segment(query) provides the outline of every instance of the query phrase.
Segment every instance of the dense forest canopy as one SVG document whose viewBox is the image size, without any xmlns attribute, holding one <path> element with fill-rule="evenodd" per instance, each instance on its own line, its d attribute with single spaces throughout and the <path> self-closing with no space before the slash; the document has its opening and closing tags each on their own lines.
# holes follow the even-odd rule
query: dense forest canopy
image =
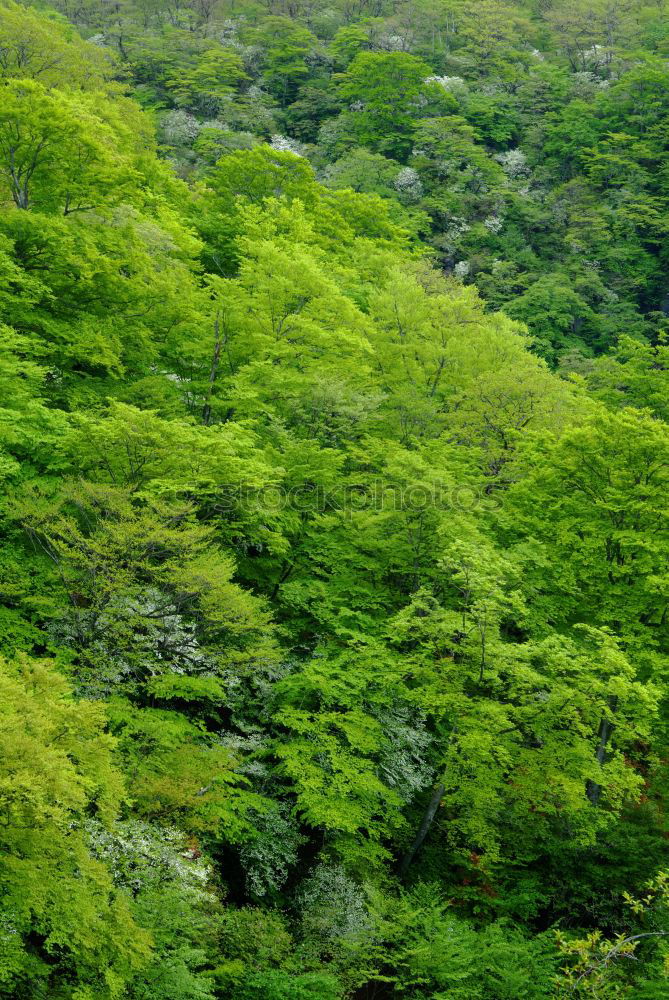
<svg viewBox="0 0 669 1000">
<path fill-rule="evenodd" d="M 527 1000 L 570 997 L 659 999 L 669 992 L 669 704 L 669 343 L 669 16 L 664 0 L 265 0 L 58 0 L 50 6 L 0 0 L 0 638 L 0 997 L 22 1000 Z"/>
</svg>

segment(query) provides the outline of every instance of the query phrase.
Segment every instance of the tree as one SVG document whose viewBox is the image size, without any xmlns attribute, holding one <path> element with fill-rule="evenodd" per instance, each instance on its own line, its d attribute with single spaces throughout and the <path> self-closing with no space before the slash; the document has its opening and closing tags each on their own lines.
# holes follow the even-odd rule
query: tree
<svg viewBox="0 0 669 1000">
<path fill-rule="evenodd" d="M 63 677 L 48 662 L 25 659 L 11 663 L 5 660 L 0 664 L 2 765 L 1 792 L 2 806 L 0 880 L 2 912 L 2 943 L 0 953 L 0 994 L 15 997 L 33 996 L 45 990 L 57 996 L 98 996 L 110 1000 L 123 996 L 131 979 L 150 959 L 150 936 L 133 921 L 127 900 L 115 887 L 106 865 L 94 857 L 88 847 L 85 829 L 86 817 L 95 816 L 104 827 L 113 821 L 125 795 L 121 776 L 113 767 L 114 740 L 104 732 L 106 717 L 101 704 L 75 701 Z"/>
<path fill-rule="evenodd" d="M 655 345 L 628 337 L 621 337 L 615 349 L 598 361 L 588 378 L 588 384 L 594 394 L 605 401 L 609 406 L 618 408 L 631 406 L 649 410 L 666 423 L 669 419 L 667 404 L 669 397 L 669 348 L 664 337 Z"/>
<path fill-rule="evenodd" d="M 79 482 L 66 487 L 58 497 L 35 493 L 27 495 L 15 514 L 54 566 L 56 594 L 52 608 L 44 607 L 44 626 L 52 631 L 59 643 L 76 651 L 76 675 L 81 688 L 97 698 L 122 685 L 138 697 L 163 675 L 191 676 L 193 698 L 197 701 L 200 686 L 205 698 L 222 696 L 221 679 L 227 669 L 242 669 L 254 656 L 265 657 L 271 650 L 263 641 L 269 625 L 261 603 L 232 582 L 233 562 L 212 544 L 212 530 L 198 524 L 188 503 L 158 497 L 148 504 L 134 501 L 132 492 L 117 486 Z M 142 454 L 136 449 L 135 458 L 141 464 Z M 228 658 L 223 650 L 229 642 Z"/>
<path fill-rule="evenodd" d="M 431 70 L 426 63 L 407 53 L 384 53 L 362 52 L 355 57 L 339 80 L 339 91 L 343 99 L 349 103 L 353 126 L 360 144 L 400 160 L 405 159 L 411 148 L 417 120 L 424 115 L 430 100 L 438 104 L 447 100 L 445 93 L 437 85 L 426 82 Z"/>
<path fill-rule="evenodd" d="M 643 886 L 644 894 L 640 900 L 625 892 L 625 902 L 638 925 L 636 933 L 622 932 L 614 940 L 606 939 L 598 929 L 583 940 L 557 933 L 557 943 L 560 954 L 568 963 L 562 970 L 558 985 L 560 995 L 570 994 L 579 997 L 610 997 L 631 996 L 638 991 L 649 997 L 661 995 L 666 983 L 666 954 L 662 948 L 662 939 L 669 935 L 666 919 L 667 873 L 660 872 Z M 623 959 L 635 959 L 637 963 L 640 958 L 644 959 L 641 971 L 637 970 L 630 975 L 624 968 Z"/>
<path fill-rule="evenodd" d="M 299 85 L 309 74 L 306 58 L 315 41 L 311 32 L 287 17 L 274 16 L 266 19 L 261 27 L 254 34 L 263 51 L 263 78 L 268 90 L 276 96 L 284 107 L 293 101 Z"/>
<path fill-rule="evenodd" d="M 167 994 L 176 1000 L 213 1000 L 213 965 L 217 958 L 217 939 L 221 928 L 222 906 L 214 888 L 214 874 L 210 860 L 201 854 L 193 837 L 189 838 L 175 828 L 153 825 L 134 818 L 117 822 L 109 829 L 90 819 L 86 827 L 91 853 L 108 867 L 116 890 L 125 894 L 134 918 L 151 933 L 153 950 L 149 963 L 135 975 L 127 994 L 135 1000 L 159 1000 Z"/>
<path fill-rule="evenodd" d="M 543 275 L 521 295 L 509 304 L 508 311 L 513 317 L 525 322 L 539 340 L 541 352 L 549 357 L 575 344 L 594 340 L 593 334 L 588 335 L 588 331 L 596 328 L 596 318 L 588 303 L 574 289 L 567 274 Z"/>
<path fill-rule="evenodd" d="M 640 782 L 627 766 L 624 753 L 649 731 L 650 718 L 642 715 L 655 712 L 655 689 L 638 681 L 634 668 L 607 634 L 593 629 L 574 630 L 569 637 L 528 638 L 516 643 L 507 636 L 513 624 L 526 635 L 532 630 L 519 581 L 521 568 L 480 546 L 472 556 L 457 542 L 446 549 L 443 595 L 438 601 L 428 590 L 419 591 L 391 623 L 392 639 L 416 677 L 435 675 L 424 696 L 436 730 L 431 748 L 436 778 L 414 828 L 420 833 L 407 841 L 406 872 L 429 837 L 436 850 L 455 850 L 467 866 L 477 870 L 475 894 L 486 893 L 486 877 L 493 880 L 507 850 L 526 863 L 555 848 L 563 821 L 569 824 L 573 845 L 594 843 L 599 832 L 609 826 L 626 803 L 639 794 Z M 600 759 L 596 753 L 597 733 L 602 715 L 609 717 L 612 696 L 617 698 L 616 732 Z M 592 780 L 604 788 L 599 810 L 593 809 L 586 792 Z"/>
<path fill-rule="evenodd" d="M 3 89 L 3 108 L 0 117 L 0 167 L 5 179 L 6 190 L 18 208 L 27 209 L 34 206 L 43 211 L 69 214 L 98 208 L 134 181 L 132 168 L 116 153 L 113 132 L 89 110 L 82 98 L 49 93 L 39 82 L 10 80 Z"/>
<path fill-rule="evenodd" d="M 582 425 L 569 430 L 559 441 L 537 441 L 537 450 L 529 451 L 536 469 L 512 490 L 507 517 L 519 517 L 527 536 L 538 541 L 537 557 L 544 563 L 534 605 L 549 620 L 565 623 L 578 621 L 611 629 L 647 670 L 653 661 L 653 650 L 666 650 L 666 584 L 664 568 L 667 539 L 663 515 L 669 441 L 665 425 L 644 412 L 628 409 L 612 414 L 596 406 Z M 539 511 L 551 512 L 546 520 Z"/>
<path fill-rule="evenodd" d="M 173 90 L 179 104 L 209 117 L 215 117 L 222 107 L 223 99 L 234 92 L 248 78 L 244 71 L 241 59 L 235 52 L 219 49 L 208 49 L 203 52 L 193 69 L 185 72 L 180 71 L 177 76 L 166 81 L 166 85 Z"/>
<path fill-rule="evenodd" d="M 39 80 L 47 88 L 60 87 L 90 91 L 103 90 L 113 71 L 113 64 L 107 53 L 98 47 L 83 42 L 73 30 L 53 17 L 24 7 L 10 0 L 4 0 L 0 12 L 0 76 L 5 80 L 10 78 Z"/>
</svg>

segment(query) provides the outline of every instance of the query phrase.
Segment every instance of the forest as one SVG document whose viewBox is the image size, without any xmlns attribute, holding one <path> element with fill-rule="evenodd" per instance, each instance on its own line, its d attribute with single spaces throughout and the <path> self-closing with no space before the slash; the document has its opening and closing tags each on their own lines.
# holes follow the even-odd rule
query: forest
<svg viewBox="0 0 669 1000">
<path fill-rule="evenodd" d="M 666 0 L 11 0 L 0 2 L 0 997 L 15 1000 L 658 1000 L 669 996 L 669 10 Z"/>
</svg>

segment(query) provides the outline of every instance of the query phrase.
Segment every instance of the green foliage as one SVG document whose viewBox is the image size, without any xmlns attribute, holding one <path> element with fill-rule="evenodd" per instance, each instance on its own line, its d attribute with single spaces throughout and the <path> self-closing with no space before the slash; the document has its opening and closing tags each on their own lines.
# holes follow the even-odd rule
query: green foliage
<svg viewBox="0 0 669 1000">
<path fill-rule="evenodd" d="M 90 694 L 107 694 L 124 682 L 132 693 L 151 685 L 166 673 L 221 678 L 229 669 L 241 670 L 250 659 L 271 655 L 271 644 L 264 641 L 269 625 L 261 603 L 230 581 L 234 568 L 229 558 L 216 549 L 210 530 L 196 522 L 188 505 L 159 500 L 134 506 L 132 494 L 113 486 L 76 483 L 57 497 L 30 492 L 14 514 L 56 568 L 54 610 L 43 604 L 41 612 L 47 628 L 60 644 L 76 649 L 78 682 Z M 127 452 L 131 473 L 145 465 L 139 448 Z M 202 692 L 208 699 L 217 689 L 212 682 Z M 193 684 L 190 696 L 197 700 L 198 687 Z M 160 688 L 167 695 L 169 683 Z M 63 614 L 64 602 L 71 607 Z"/>
<path fill-rule="evenodd" d="M 0 4 L 0 481 L 0 635 L 7 658 L 0 666 L 0 996 L 60 1000 L 352 1000 L 509 1000 L 571 996 L 660 997 L 666 993 L 667 701 L 668 657 L 666 163 L 669 88 L 665 6 L 557 0 L 548 6 L 425 0 L 201 0 L 58 3 L 51 13 L 4 0 Z"/>
<path fill-rule="evenodd" d="M 113 71 L 113 61 L 108 53 L 96 46 L 84 43 L 78 33 L 64 21 L 54 16 L 45 16 L 10 0 L 3 0 L 0 10 L 0 75 L 4 81 L 12 78 L 37 80 L 48 88 L 54 87 L 88 91 L 103 90 Z"/>
<path fill-rule="evenodd" d="M 95 815 L 103 825 L 112 822 L 124 794 L 121 774 L 113 767 L 114 740 L 104 732 L 105 714 L 100 704 L 74 701 L 63 678 L 45 661 L 21 659 L 14 662 L 2 661 L 2 778 L 0 795 L 2 803 L 0 882 L 2 925 L 0 990 L 4 996 L 25 997 L 49 993 L 54 996 L 115 998 L 123 995 L 127 982 L 149 959 L 151 937 L 134 923 L 126 898 L 114 889 L 108 870 L 88 850 L 84 826 L 87 816 Z"/>
<path fill-rule="evenodd" d="M 613 940 L 604 939 L 598 930 L 583 939 L 576 939 L 558 934 L 558 949 L 568 963 L 564 970 L 565 975 L 561 982 L 561 993 L 585 997 L 604 997 L 640 995 L 647 998 L 659 996 L 665 982 L 668 960 L 663 940 L 669 933 L 666 927 L 667 893 L 667 873 L 661 872 L 643 886 L 644 896 L 638 900 L 624 892 L 625 902 L 635 917 L 649 917 L 653 922 L 648 924 L 649 929 L 636 934 L 621 933 Z M 622 968 L 625 959 L 636 959 L 639 947 L 650 947 L 654 953 L 645 960 L 651 966 L 650 981 L 635 983 L 633 977 L 626 975 Z"/>
<path fill-rule="evenodd" d="M 210 957 L 215 947 L 221 918 L 220 905 L 213 887 L 211 867 L 202 859 L 193 843 L 189 844 L 177 830 L 155 826 L 135 820 L 115 824 L 109 831 L 94 822 L 87 825 L 91 852 L 109 868 L 115 886 L 131 897 L 130 908 L 137 922 L 151 932 L 153 947 L 151 962 L 143 972 L 135 978 L 127 993 L 134 998 L 158 998 L 168 995 L 178 1000 L 210 1000 L 213 996 Z"/>
<path fill-rule="evenodd" d="M 240 57 L 234 53 L 225 50 L 213 48 L 204 51 L 190 73 L 184 75 L 180 74 L 177 79 L 165 81 L 175 95 L 177 101 L 180 105 L 209 116 L 215 116 L 220 109 L 223 99 L 247 78 Z"/>
<path fill-rule="evenodd" d="M 422 997 L 459 1000 L 491 998 L 542 997 L 550 996 L 550 979 L 556 963 L 546 938 L 528 941 L 516 927 L 499 923 L 490 925 L 485 931 L 477 933 L 473 926 L 459 917 L 447 906 L 434 886 L 427 884 L 393 902 L 392 910 L 380 910 L 380 930 L 387 956 L 387 973 L 379 978 L 383 982 L 393 983 L 400 994 L 418 1000 Z"/>
<path fill-rule="evenodd" d="M 0 155 L 7 192 L 20 210 L 34 207 L 47 213 L 69 214 L 93 209 L 122 194 L 125 186 L 133 183 L 133 176 L 116 153 L 113 133 L 106 123 L 89 112 L 82 94 L 72 97 L 47 91 L 38 81 L 10 80 L 3 87 L 3 110 L 0 119 Z"/>
<path fill-rule="evenodd" d="M 407 53 L 383 53 L 361 52 L 356 55 L 338 84 L 341 96 L 349 105 L 353 128 L 360 144 L 401 159 L 405 158 L 410 150 L 417 118 L 425 114 L 431 102 L 437 107 L 448 104 L 447 97 L 436 84 L 426 83 L 430 69 L 427 64 Z"/>
<path fill-rule="evenodd" d="M 263 64 L 262 79 L 268 90 L 273 93 L 285 106 L 295 94 L 300 83 L 309 73 L 306 57 L 316 40 L 310 32 L 287 17 L 268 17 L 254 34 L 254 40 L 260 47 L 263 54 Z"/>
</svg>

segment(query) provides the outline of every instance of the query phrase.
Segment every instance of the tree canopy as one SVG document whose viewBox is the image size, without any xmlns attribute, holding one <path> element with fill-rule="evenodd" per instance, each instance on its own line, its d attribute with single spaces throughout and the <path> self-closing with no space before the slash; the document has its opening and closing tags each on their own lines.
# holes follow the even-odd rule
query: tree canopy
<svg viewBox="0 0 669 1000">
<path fill-rule="evenodd" d="M 16 1000 L 490 1000 L 665 997 L 669 967 L 667 773 L 669 410 L 666 257 L 669 20 L 664 3 L 330 0 L 57 0 L 49 7 L 0 0 L 0 637 L 0 997 Z"/>
</svg>

